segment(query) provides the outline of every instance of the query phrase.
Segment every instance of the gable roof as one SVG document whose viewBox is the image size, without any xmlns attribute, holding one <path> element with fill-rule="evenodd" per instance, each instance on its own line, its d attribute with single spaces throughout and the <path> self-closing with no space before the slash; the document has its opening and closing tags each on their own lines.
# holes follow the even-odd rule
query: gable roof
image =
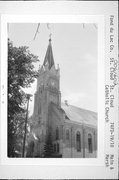
<svg viewBox="0 0 119 180">
<path fill-rule="evenodd" d="M 97 127 L 97 113 L 95 112 L 84 109 L 74 106 L 70 105 L 62 104 L 61 106 L 64 111 L 65 111 L 66 115 L 69 119 L 70 120 L 74 122 L 86 124 L 85 125 L 93 126 Z"/>
</svg>

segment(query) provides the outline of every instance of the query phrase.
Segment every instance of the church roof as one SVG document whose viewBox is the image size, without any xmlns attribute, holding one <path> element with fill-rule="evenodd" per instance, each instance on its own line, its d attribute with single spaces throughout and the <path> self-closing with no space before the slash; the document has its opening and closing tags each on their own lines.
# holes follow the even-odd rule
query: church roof
<svg viewBox="0 0 119 180">
<path fill-rule="evenodd" d="M 82 123 L 86 125 L 93 126 L 97 127 L 97 113 L 95 112 L 84 109 L 70 105 L 62 104 L 61 106 L 64 111 L 65 111 L 66 115 L 67 116 L 69 120 L 74 121 L 72 122 Z"/>
<path fill-rule="evenodd" d="M 54 64 L 53 51 L 52 50 L 51 39 L 49 39 L 49 43 L 46 53 L 43 65 L 45 66 L 49 65 L 48 66 L 49 71 Z"/>
</svg>

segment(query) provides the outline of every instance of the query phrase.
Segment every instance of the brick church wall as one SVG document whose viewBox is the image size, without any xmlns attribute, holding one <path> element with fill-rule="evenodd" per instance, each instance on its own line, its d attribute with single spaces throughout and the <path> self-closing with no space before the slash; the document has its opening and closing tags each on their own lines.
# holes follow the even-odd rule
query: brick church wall
<svg viewBox="0 0 119 180">
<path fill-rule="evenodd" d="M 51 111 L 50 115 L 49 113 L 50 124 L 52 135 L 53 144 L 59 143 L 60 145 L 60 152 L 64 158 L 72 158 L 70 157 L 78 158 L 85 157 L 87 158 L 92 157 L 96 157 L 97 145 L 96 147 L 97 142 L 96 129 L 92 127 L 88 127 L 88 126 L 73 122 L 69 120 L 65 120 L 65 116 L 56 108 L 53 108 Z M 79 131 L 81 135 L 81 153 L 80 151 L 78 152 L 76 148 L 76 133 Z M 92 149 L 93 149 L 92 153 L 89 153 L 88 146 L 88 134 L 91 134 L 92 136 Z M 56 140 L 56 130 L 57 126 L 59 129 L 59 133 L 60 139 L 58 140 Z M 66 135 L 66 131 L 68 128 L 70 137 L 68 141 L 67 142 Z"/>
</svg>

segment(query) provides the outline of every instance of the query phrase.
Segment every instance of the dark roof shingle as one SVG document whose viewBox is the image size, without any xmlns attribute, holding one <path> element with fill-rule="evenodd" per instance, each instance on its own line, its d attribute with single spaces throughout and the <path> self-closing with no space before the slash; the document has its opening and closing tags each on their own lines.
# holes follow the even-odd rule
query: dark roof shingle
<svg viewBox="0 0 119 180">
<path fill-rule="evenodd" d="M 65 112 L 68 118 L 72 121 L 86 124 L 87 125 L 93 126 L 97 127 L 97 113 L 92 111 L 87 110 L 77 107 L 70 105 L 62 104 L 61 106 L 62 108 Z"/>
</svg>

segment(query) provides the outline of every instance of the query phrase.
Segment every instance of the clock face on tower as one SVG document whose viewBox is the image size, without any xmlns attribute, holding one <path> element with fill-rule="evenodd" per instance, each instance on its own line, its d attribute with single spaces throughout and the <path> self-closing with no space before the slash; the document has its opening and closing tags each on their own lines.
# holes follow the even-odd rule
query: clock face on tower
<svg viewBox="0 0 119 180">
<path fill-rule="evenodd" d="M 52 79 L 51 83 L 51 87 L 52 85 L 54 88 L 55 84 L 55 83 Z"/>
<path fill-rule="evenodd" d="M 53 88 L 54 89 L 58 89 L 58 83 L 56 79 L 51 78 L 49 81 L 49 86 Z"/>
</svg>

